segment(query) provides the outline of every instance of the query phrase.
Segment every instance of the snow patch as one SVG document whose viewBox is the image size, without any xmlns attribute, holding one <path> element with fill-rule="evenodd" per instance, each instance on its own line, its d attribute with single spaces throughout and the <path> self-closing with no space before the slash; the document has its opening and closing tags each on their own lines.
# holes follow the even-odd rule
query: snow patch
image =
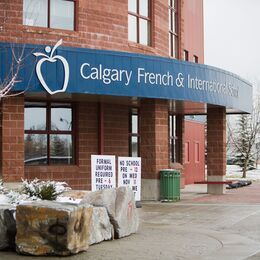
<svg viewBox="0 0 260 260">
<path fill-rule="evenodd" d="M 240 167 L 236 165 L 227 165 L 227 170 L 226 179 L 229 180 L 245 180 L 260 181 L 260 170 L 259 168 L 257 169 L 247 171 L 247 176 L 246 178 L 242 178 L 242 172 Z"/>
</svg>

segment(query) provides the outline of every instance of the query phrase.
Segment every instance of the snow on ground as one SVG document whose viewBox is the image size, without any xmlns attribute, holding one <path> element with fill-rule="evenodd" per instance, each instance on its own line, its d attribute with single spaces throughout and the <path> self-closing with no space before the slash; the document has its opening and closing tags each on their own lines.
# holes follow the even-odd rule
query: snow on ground
<svg viewBox="0 0 260 260">
<path fill-rule="evenodd" d="M 247 172 L 247 176 L 246 178 L 242 178 L 242 172 L 240 167 L 236 165 L 227 165 L 227 170 L 226 179 L 231 180 L 247 180 L 256 181 L 260 181 L 260 168 L 248 171 Z"/>
</svg>

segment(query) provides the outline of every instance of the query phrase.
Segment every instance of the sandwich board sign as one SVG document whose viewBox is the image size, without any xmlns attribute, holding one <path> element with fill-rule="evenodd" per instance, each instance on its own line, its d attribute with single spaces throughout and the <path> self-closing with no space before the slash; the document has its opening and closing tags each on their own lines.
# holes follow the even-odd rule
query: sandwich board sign
<svg viewBox="0 0 260 260">
<path fill-rule="evenodd" d="M 115 156 L 111 155 L 91 155 L 91 173 L 92 179 L 91 183 L 92 187 L 92 191 L 100 190 L 104 189 L 115 188 L 116 186 L 116 179 L 115 160 Z"/>
<path fill-rule="evenodd" d="M 135 200 L 140 202 L 141 198 L 141 158 L 139 157 L 118 157 L 118 187 L 123 186 L 129 186 L 133 191 L 135 195 Z"/>
</svg>

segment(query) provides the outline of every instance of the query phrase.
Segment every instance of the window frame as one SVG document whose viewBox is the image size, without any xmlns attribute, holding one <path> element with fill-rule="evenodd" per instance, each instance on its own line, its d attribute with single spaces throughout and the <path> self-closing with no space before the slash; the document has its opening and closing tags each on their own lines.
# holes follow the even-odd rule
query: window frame
<svg viewBox="0 0 260 260">
<path fill-rule="evenodd" d="M 136 34 L 137 32 L 136 38 L 136 42 L 128 39 L 129 41 L 133 42 L 146 46 L 152 46 L 152 24 L 151 20 L 152 22 L 151 16 L 152 18 L 152 1 L 150 0 L 148 0 L 148 15 L 147 17 L 140 14 L 140 0 L 133 0 L 136 1 L 136 9 L 137 7 L 136 13 L 131 11 L 129 11 L 129 5 L 128 8 L 128 15 L 130 15 L 136 17 Z M 140 43 L 140 19 L 146 20 L 148 25 L 148 29 L 147 31 L 148 37 L 148 41 L 147 45 L 142 43 Z M 128 22 L 128 27 L 129 25 L 129 20 Z M 129 26 L 128 29 L 129 31 Z"/>
<path fill-rule="evenodd" d="M 169 21 L 168 22 L 168 27 L 169 47 L 169 56 L 173 58 L 178 59 L 179 57 L 179 47 L 178 36 L 179 20 L 178 15 L 179 5 L 179 1 L 175 0 L 168 0 L 168 17 Z M 174 44 L 175 42 L 175 46 L 173 46 L 173 39 L 175 39 Z M 173 28 L 173 25 L 175 25 L 175 28 Z M 174 15 L 174 20 L 173 17 L 173 13 Z M 170 17 L 172 18 L 170 19 L 169 19 Z M 170 12 L 170 16 L 169 14 Z"/>
<path fill-rule="evenodd" d="M 53 0 L 47 0 L 47 26 L 40 26 L 32 25 L 32 27 L 46 28 L 51 29 L 58 30 L 75 31 L 76 31 L 77 25 L 77 11 L 78 1 L 76 0 L 63 0 L 61 1 L 72 2 L 74 3 L 74 12 L 73 25 L 73 29 L 55 28 L 50 26 L 51 18 L 51 1 Z M 28 25 L 23 23 L 24 26 L 30 26 L 31 28 L 31 25 Z M 24 0 L 23 0 L 23 4 L 24 4 Z"/>
<path fill-rule="evenodd" d="M 133 157 L 132 152 L 132 137 L 137 137 L 137 147 L 138 151 L 137 153 L 137 157 L 140 157 L 140 116 L 139 109 L 137 108 L 131 108 L 129 112 L 129 130 L 128 137 L 129 157 Z M 132 130 L 132 117 L 133 115 L 137 115 L 137 133 L 133 133 Z"/>
<path fill-rule="evenodd" d="M 46 108 L 46 129 L 44 130 L 28 130 L 24 129 L 24 135 L 28 134 L 32 134 L 45 135 L 47 136 L 47 163 L 45 164 L 41 164 L 37 165 L 38 166 L 58 166 L 56 165 L 67 166 L 76 165 L 77 163 L 76 148 L 77 150 L 76 135 L 77 131 L 76 130 L 76 122 L 75 124 L 76 116 L 76 107 L 75 103 L 71 102 L 51 101 L 39 101 L 41 100 L 34 101 L 30 100 L 26 100 L 25 103 L 24 108 L 26 108 L 26 104 L 29 103 L 35 103 L 34 107 L 42 107 Z M 50 146 L 50 136 L 52 135 L 69 135 L 71 136 L 72 144 L 72 163 L 70 164 L 65 164 L 59 163 L 55 164 L 51 163 L 50 152 L 51 151 Z M 56 107 L 51 105 L 54 104 L 62 104 L 58 107 L 60 108 L 66 108 L 70 107 L 72 111 L 71 113 L 72 119 L 71 130 L 52 130 L 51 127 L 51 109 Z M 42 105 L 37 106 L 37 103 L 44 103 L 47 105 L 45 106 L 40 106 Z M 27 165 L 24 163 L 25 166 L 36 166 L 36 165 Z M 71 106 L 66 106 L 65 104 L 69 105 Z M 63 107 L 62 105 L 63 103 L 64 105 Z"/>
</svg>

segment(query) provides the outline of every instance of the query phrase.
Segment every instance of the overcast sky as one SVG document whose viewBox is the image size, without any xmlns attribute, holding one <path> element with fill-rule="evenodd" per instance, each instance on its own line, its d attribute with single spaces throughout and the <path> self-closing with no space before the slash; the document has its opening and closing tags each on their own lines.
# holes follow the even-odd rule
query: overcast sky
<svg viewBox="0 0 260 260">
<path fill-rule="evenodd" d="M 204 36 L 205 42 L 205 64 L 207 64 L 231 71 L 252 82 L 257 80 L 260 81 L 260 0 L 204 0 L 204 22 L 205 32 Z"/>
</svg>

